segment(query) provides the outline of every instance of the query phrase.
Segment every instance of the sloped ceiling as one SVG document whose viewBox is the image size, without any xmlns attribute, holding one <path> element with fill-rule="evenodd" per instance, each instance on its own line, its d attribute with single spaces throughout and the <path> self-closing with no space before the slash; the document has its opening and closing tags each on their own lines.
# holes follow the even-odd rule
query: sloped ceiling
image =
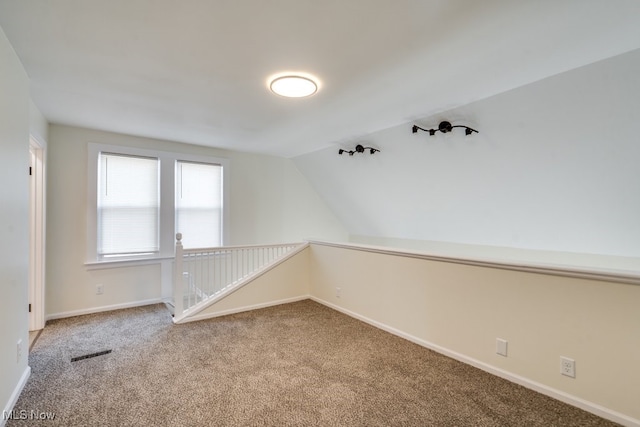
<svg viewBox="0 0 640 427">
<path fill-rule="evenodd" d="M 426 241 L 483 246 L 469 250 L 476 256 L 485 256 L 497 247 L 635 258 L 630 263 L 635 271 L 640 271 L 640 171 L 638 165 L 640 154 L 637 126 L 640 121 L 640 49 L 575 69 L 469 104 L 368 135 L 356 142 L 382 150 L 374 154 L 339 155 L 337 146 L 296 157 L 294 162 L 354 238 L 367 242 L 371 236 L 386 246 L 393 239 L 412 240 L 411 245 Z M 445 134 L 411 133 L 414 123 L 428 129 L 437 126 L 441 119 L 480 130 L 468 137 L 461 128 Z M 551 259 L 556 263 L 564 262 L 555 254 Z M 514 255 L 509 249 L 499 256 Z M 353 149 L 353 142 L 341 148 Z M 587 264 L 592 266 L 595 258 L 589 258 Z M 613 268 L 607 258 L 605 268 Z"/>
<path fill-rule="evenodd" d="M 598 1 L 566 0 L 513 1 L 509 0 L 322 0 L 214 0 L 120 0 L 98 1 L 62 0 L 0 0 L 0 24 L 30 75 L 32 99 L 50 122 L 218 147 L 292 157 L 356 139 L 370 133 L 481 99 L 567 70 L 640 47 L 640 2 L 633 0 Z M 285 99 L 269 93 L 266 81 L 271 74 L 289 70 L 304 71 L 320 77 L 321 91 L 306 99 Z"/>
</svg>

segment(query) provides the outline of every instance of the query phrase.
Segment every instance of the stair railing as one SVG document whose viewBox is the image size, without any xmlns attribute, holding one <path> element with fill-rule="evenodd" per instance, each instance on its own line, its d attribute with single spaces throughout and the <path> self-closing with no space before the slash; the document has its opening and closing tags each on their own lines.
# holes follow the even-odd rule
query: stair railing
<svg viewBox="0 0 640 427">
<path fill-rule="evenodd" d="M 182 233 L 176 233 L 176 242 L 173 296 L 174 304 L 174 316 L 178 317 L 193 307 L 214 297 L 242 282 L 258 274 L 270 265 L 276 262 L 301 245 L 300 243 L 265 245 L 237 246 L 206 248 L 185 249 L 182 244 Z"/>
</svg>

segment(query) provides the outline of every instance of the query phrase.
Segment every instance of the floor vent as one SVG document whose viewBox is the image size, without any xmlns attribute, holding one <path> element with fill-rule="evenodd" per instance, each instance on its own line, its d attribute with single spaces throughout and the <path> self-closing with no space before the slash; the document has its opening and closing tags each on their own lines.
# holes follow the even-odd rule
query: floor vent
<svg viewBox="0 0 640 427">
<path fill-rule="evenodd" d="M 112 350 L 107 350 L 99 352 L 84 355 L 76 357 L 71 358 L 71 362 L 75 362 L 81 360 L 95 357 L 108 354 L 112 352 Z"/>
</svg>

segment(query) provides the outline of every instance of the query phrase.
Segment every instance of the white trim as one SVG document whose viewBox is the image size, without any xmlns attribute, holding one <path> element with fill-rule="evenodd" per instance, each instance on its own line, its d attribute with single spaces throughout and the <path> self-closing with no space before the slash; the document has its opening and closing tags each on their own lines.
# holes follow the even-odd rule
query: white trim
<svg viewBox="0 0 640 427">
<path fill-rule="evenodd" d="M 27 366 L 24 371 L 19 381 L 11 395 L 3 411 L 0 415 L 0 427 L 4 427 L 7 421 L 3 415 L 10 413 L 13 409 L 28 380 L 30 376 L 31 372 L 31 367 Z"/>
<path fill-rule="evenodd" d="M 515 262 L 475 258 L 470 258 L 435 255 L 414 251 L 349 243 L 341 243 L 309 240 L 309 244 L 333 247 L 351 250 L 356 250 L 387 255 L 421 259 L 426 260 L 459 264 L 516 271 L 585 279 L 637 285 L 640 285 L 640 271 L 624 271 L 572 266 L 551 265 L 540 263 Z"/>
<path fill-rule="evenodd" d="M 310 299 L 321 304 L 387 332 L 429 349 L 507 380 L 586 411 L 601 417 L 628 427 L 640 427 L 640 420 L 628 416 L 553 388 L 529 379 L 509 372 L 486 363 L 406 333 L 385 324 L 361 315 L 314 296 L 309 296 Z"/>
<path fill-rule="evenodd" d="M 29 180 L 29 264 L 28 287 L 28 303 L 30 304 L 29 317 L 29 331 L 33 331 L 39 329 L 36 318 L 36 308 L 40 305 L 35 303 L 38 296 L 38 291 L 41 286 L 39 270 L 38 265 L 40 260 L 40 256 L 38 244 L 39 237 L 38 232 L 38 195 L 37 193 L 39 189 L 35 171 L 38 160 L 35 147 L 31 145 L 29 151 L 29 169 L 30 173 Z"/>
<path fill-rule="evenodd" d="M 203 248 L 195 248 L 183 249 L 183 253 L 187 254 L 190 253 L 196 254 L 206 252 L 216 251 L 233 250 L 245 249 L 268 248 L 276 248 L 294 246 L 304 245 L 304 247 L 308 247 L 309 243 L 307 242 L 293 242 L 291 243 L 263 244 L 248 245 L 226 246 Z"/>
<path fill-rule="evenodd" d="M 179 320 L 180 324 L 203 320 L 249 311 L 285 304 L 311 299 L 309 295 L 300 295 L 302 296 L 293 297 L 285 299 L 263 303 L 226 310 L 219 312 L 202 314 Z M 174 317 L 174 323 L 177 323 Z"/>
<path fill-rule="evenodd" d="M 163 298 L 155 298 L 153 299 L 143 300 L 132 302 L 98 307 L 57 313 L 51 314 L 47 316 L 47 321 L 57 319 L 72 317 L 89 314 L 122 309 L 142 306 L 163 303 Z"/>
<path fill-rule="evenodd" d="M 45 319 L 45 290 L 46 240 L 46 145 L 31 134 L 30 139 L 30 166 L 32 173 L 29 184 L 29 261 L 29 302 L 31 306 L 31 313 L 29 313 L 29 331 L 44 329 Z"/>
<path fill-rule="evenodd" d="M 133 267 L 154 264 L 160 264 L 168 260 L 173 260 L 175 257 L 153 257 L 149 258 L 142 258 L 120 259 L 111 259 L 92 262 L 85 262 L 85 267 L 89 270 L 107 269 L 112 268 Z"/>
</svg>

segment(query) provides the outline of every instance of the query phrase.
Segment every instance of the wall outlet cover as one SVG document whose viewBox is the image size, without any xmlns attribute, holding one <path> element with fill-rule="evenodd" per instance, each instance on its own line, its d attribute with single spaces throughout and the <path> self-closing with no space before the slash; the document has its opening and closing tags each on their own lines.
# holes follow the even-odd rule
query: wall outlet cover
<svg viewBox="0 0 640 427">
<path fill-rule="evenodd" d="M 508 342 L 505 340 L 497 337 L 496 342 L 496 353 L 505 357 L 507 357 Z"/>
<path fill-rule="evenodd" d="M 575 360 L 562 356 L 561 357 L 561 374 L 569 377 L 574 378 L 576 377 L 575 366 Z"/>
</svg>

